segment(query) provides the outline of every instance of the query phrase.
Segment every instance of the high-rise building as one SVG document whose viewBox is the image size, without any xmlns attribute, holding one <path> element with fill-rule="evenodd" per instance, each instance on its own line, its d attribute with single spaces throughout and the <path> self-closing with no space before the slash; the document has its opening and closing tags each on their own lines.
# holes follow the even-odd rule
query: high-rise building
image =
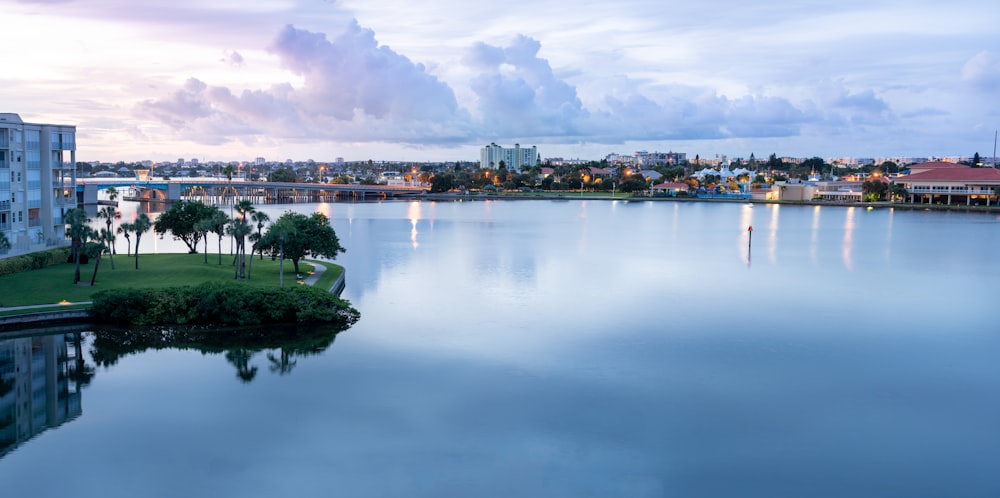
<svg viewBox="0 0 1000 498">
<path fill-rule="evenodd" d="M 70 244 L 65 238 L 64 216 L 66 212 L 77 207 L 76 187 L 75 126 L 26 123 L 15 113 L 0 113 L 0 228 L 11 246 L 7 251 L 0 249 L 0 258 L 28 253 Z"/>
<path fill-rule="evenodd" d="M 507 170 L 519 170 L 523 167 L 532 167 L 537 165 L 538 161 L 537 147 L 533 146 L 529 148 L 521 148 L 519 144 L 515 144 L 514 148 L 505 148 L 494 143 L 491 143 L 481 149 L 480 168 L 497 169 L 501 166 L 501 161 Z"/>
</svg>

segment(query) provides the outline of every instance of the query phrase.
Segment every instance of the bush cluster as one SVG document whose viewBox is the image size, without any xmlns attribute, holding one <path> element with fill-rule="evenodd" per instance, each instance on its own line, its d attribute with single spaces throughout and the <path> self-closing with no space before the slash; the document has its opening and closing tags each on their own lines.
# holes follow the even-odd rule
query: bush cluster
<svg viewBox="0 0 1000 498">
<path fill-rule="evenodd" d="M 71 248 L 59 248 L 17 256 L 0 260 L 0 276 L 38 269 L 44 268 L 49 266 L 66 262 L 71 253 Z"/>
<path fill-rule="evenodd" d="M 91 312 L 96 320 L 103 322 L 130 325 L 207 324 L 234 325 L 252 325 L 276 323 L 326 322 L 346 327 L 355 323 L 361 314 L 347 302 L 331 293 L 313 287 L 301 286 L 267 289 L 252 288 L 236 283 L 207 282 L 199 285 L 158 289 L 109 289 L 93 294 Z"/>
</svg>

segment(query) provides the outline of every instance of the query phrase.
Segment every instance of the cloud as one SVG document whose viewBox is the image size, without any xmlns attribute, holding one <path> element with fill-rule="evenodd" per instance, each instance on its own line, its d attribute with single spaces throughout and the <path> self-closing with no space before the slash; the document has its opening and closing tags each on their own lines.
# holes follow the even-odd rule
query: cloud
<svg viewBox="0 0 1000 498">
<path fill-rule="evenodd" d="M 238 52 L 236 51 L 226 52 L 222 61 L 230 65 L 237 67 L 244 66 L 245 60 L 243 56 Z"/>
<path fill-rule="evenodd" d="M 302 85 L 297 88 L 289 84 L 276 85 L 264 90 L 249 90 L 236 94 L 226 87 L 214 87 L 194 78 L 167 97 L 141 102 L 136 108 L 136 113 L 168 125 L 183 137 L 203 143 L 220 143 L 236 139 L 253 141 L 262 137 L 300 139 L 311 137 L 323 140 L 352 141 L 391 141 L 414 144 L 462 142 L 468 139 L 468 116 L 458 106 L 451 88 L 426 72 L 425 68 L 377 42 L 372 31 L 353 23 L 331 43 L 325 35 L 287 26 L 279 33 L 269 49 L 286 69 L 301 77 Z"/>
<path fill-rule="evenodd" d="M 851 91 L 841 83 L 820 84 L 814 101 L 796 102 L 760 91 L 732 97 L 706 86 L 661 84 L 614 75 L 615 88 L 585 104 L 569 79 L 581 76 L 573 71 L 555 72 L 547 59 L 540 57 L 541 42 L 520 34 L 503 47 L 475 41 L 460 58 L 471 98 L 466 108 L 458 104 L 453 88 L 419 64 L 377 41 L 374 32 L 353 21 L 335 38 L 289 25 L 282 28 L 267 48 L 283 68 L 297 76 L 297 84 L 284 83 L 261 89 L 238 92 L 191 77 L 184 86 L 163 97 L 140 102 L 135 114 L 168 125 L 178 136 L 204 144 L 232 142 L 261 143 L 278 139 L 366 143 L 391 142 L 414 146 L 460 145 L 491 141 L 515 141 L 523 143 L 621 143 L 632 141 L 794 137 L 811 125 L 842 127 L 886 123 L 895 119 L 887 102 L 872 90 Z M 238 51 L 227 52 L 226 62 L 244 64 Z"/>
<path fill-rule="evenodd" d="M 961 76 L 962 80 L 976 88 L 986 91 L 992 91 L 1000 89 L 1000 58 L 989 51 L 982 51 L 967 61 L 961 71 Z"/>
<path fill-rule="evenodd" d="M 481 124 L 482 135 L 500 138 L 519 136 L 544 137 L 576 136 L 584 132 L 589 114 L 583 107 L 574 87 L 556 77 L 547 60 L 537 57 L 541 45 L 537 40 L 520 34 L 506 47 L 491 46 L 481 42 L 473 45 L 463 58 L 466 63 L 481 72 L 470 81 L 470 86 L 476 97 L 475 105 Z"/>
</svg>

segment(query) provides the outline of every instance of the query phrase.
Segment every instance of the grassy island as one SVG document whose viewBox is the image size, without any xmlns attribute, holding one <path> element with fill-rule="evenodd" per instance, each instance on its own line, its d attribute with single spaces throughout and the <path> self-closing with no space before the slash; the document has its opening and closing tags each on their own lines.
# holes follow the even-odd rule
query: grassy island
<svg viewBox="0 0 1000 498">
<path fill-rule="evenodd" d="M 95 320 L 126 324 L 188 324 L 207 323 L 241 325 L 287 322 L 329 322 L 349 327 L 360 315 L 350 304 L 328 291 L 343 273 L 343 268 L 336 264 L 314 261 L 304 262 L 301 275 L 295 273 L 292 265 L 266 257 L 255 257 L 247 266 L 247 278 L 236 280 L 232 255 L 202 254 L 140 254 L 141 267 L 135 270 L 132 256 L 119 254 L 114 256 L 114 270 L 106 255 L 98 268 L 93 287 L 89 284 L 94 261 L 81 267 L 82 284 L 73 284 L 75 264 L 65 263 L 0 277 L 0 316 L 76 308 L 90 308 Z M 30 309 L 2 309 L 22 306 L 35 306 Z"/>
</svg>

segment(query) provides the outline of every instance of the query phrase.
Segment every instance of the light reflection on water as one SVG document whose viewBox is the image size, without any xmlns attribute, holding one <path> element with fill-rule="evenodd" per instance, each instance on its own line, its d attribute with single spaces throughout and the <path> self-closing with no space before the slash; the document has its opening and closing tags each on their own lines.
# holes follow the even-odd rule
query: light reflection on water
<svg viewBox="0 0 1000 498">
<path fill-rule="evenodd" d="M 1000 445 L 1000 375 L 994 365 L 1000 349 L 994 300 L 1000 223 L 994 216 L 855 208 L 575 201 L 325 204 L 346 252 L 337 259 L 348 269 L 345 296 L 362 312 L 362 319 L 322 353 L 298 360 L 290 375 L 272 375 L 267 354 L 231 357 L 151 350 L 129 356 L 98 373 L 82 394 L 82 415 L 36 438 L 0 460 L 0 489 L 12 496 L 53 495 L 68 481 L 108 496 L 306 495 L 310 496 L 1000 496 L 1000 483 L 993 477 Z M 751 263 L 751 223 L 767 256 Z M 289 207 L 308 213 L 318 205 L 264 206 L 274 220 Z M 159 250 L 185 250 L 169 237 L 159 242 Z M 249 384 L 233 376 L 236 372 L 259 372 Z M 78 458 L 66 448 L 87 448 L 87 459 Z M 62 479 L 49 479 L 55 465 Z"/>
</svg>

